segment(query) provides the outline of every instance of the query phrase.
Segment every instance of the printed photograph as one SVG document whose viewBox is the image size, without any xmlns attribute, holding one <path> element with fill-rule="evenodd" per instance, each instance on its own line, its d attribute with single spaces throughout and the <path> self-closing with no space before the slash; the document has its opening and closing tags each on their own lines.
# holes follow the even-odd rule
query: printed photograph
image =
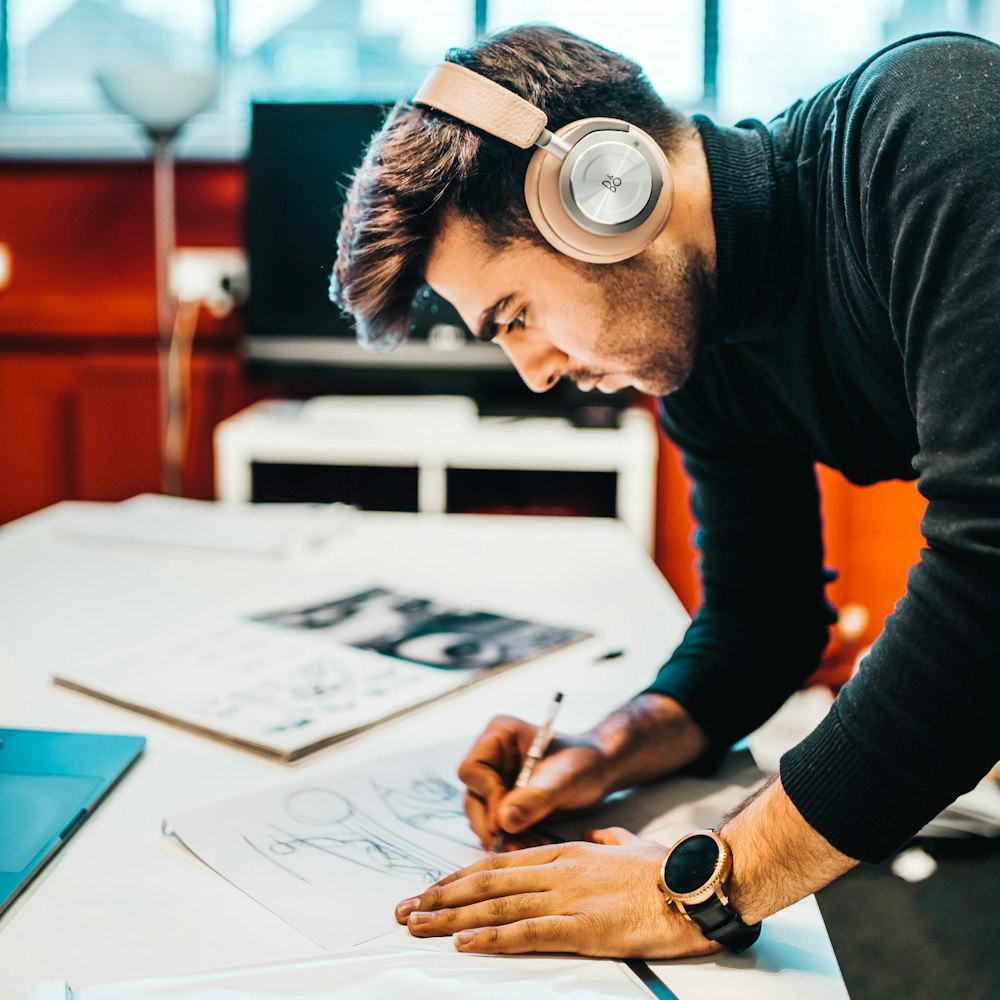
<svg viewBox="0 0 1000 1000">
<path fill-rule="evenodd" d="M 412 597 L 381 587 L 374 587 L 357 593 L 316 604 L 254 615 L 250 620 L 295 629 L 323 630 L 325 636 L 336 642 L 443 669 L 494 668 L 521 662 L 589 636 L 589 632 L 512 618 L 480 610 L 466 609 L 425 598 Z"/>
</svg>

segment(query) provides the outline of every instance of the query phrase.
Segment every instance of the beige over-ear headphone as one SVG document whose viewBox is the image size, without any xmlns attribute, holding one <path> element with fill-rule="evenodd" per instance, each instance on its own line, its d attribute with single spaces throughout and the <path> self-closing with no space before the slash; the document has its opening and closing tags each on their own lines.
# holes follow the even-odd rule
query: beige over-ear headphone
<svg viewBox="0 0 1000 1000">
<path fill-rule="evenodd" d="M 447 62 L 436 65 L 417 92 L 412 103 L 434 108 L 522 148 L 539 147 L 529 162 L 525 178 L 525 196 L 532 220 L 547 241 L 565 255 L 591 263 L 612 263 L 637 255 L 655 239 L 667 224 L 673 201 L 673 185 L 667 159 L 658 145 L 646 132 L 620 119 L 588 118 L 568 124 L 553 133 L 546 128 L 547 116 L 537 107 L 502 86 L 462 66 Z"/>
</svg>

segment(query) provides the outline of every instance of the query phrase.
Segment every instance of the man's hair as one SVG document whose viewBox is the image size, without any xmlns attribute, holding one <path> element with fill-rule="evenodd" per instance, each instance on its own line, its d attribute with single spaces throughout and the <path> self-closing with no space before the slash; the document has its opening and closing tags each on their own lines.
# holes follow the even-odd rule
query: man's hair
<svg viewBox="0 0 1000 1000">
<path fill-rule="evenodd" d="M 372 140 L 350 186 L 338 238 L 338 253 L 331 280 L 330 298 L 354 317 L 359 342 L 391 351 L 409 332 L 414 298 L 424 284 L 427 258 L 445 212 L 453 210 L 480 226 L 485 244 L 497 250 L 519 238 L 549 247 L 531 221 L 524 195 L 524 177 L 533 149 L 524 150 L 443 113 L 403 102 L 396 105 Z M 688 119 L 665 105 L 635 62 L 562 29 L 529 24 L 495 34 L 466 49 L 452 49 L 445 57 L 510 89 L 545 112 L 551 131 L 585 117 L 623 118 L 649 132 L 668 153 L 677 145 Z"/>
</svg>

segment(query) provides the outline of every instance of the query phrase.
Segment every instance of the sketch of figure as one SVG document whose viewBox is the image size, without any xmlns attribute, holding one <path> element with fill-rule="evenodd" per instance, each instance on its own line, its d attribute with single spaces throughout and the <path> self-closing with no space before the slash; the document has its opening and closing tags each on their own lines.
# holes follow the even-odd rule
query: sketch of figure
<svg viewBox="0 0 1000 1000">
<path fill-rule="evenodd" d="M 458 787 L 440 777 L 425 773 L 415 777 L 404 787 L 390 787 L 372 779 L 372 787 L 387 809 L 403 823 L 416 829 L 473 849 L 478 849 L 480 845 L 468 825 L 463 805 L 463 793 Z"/>
<path fill-rule="evenodd" d="M 347 797 L 329 789 L 308 788 L 293 792 L 285 799 L 284 808 L 289 826 L 293 824 L 312 829 L 296 833 L 282 825 L 267 822 L 258 837 L 244 836 L 244 840 L 263 856 L 283 870 L 312 885 L 331 888 L 339 887 L 343 881 L 343 870 L 340 862 L 346 861 L 363 868 L 408 880 L 417 880 L 430 884 L 454 869 L 454 864 L 404 841 L 350 801 Z"/>
</svg>

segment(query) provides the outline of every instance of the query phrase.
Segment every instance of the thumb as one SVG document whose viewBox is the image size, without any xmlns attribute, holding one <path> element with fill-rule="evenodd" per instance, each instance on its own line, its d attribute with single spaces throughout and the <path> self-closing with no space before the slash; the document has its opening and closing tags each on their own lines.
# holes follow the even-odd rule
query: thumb
<svg viewBox="0 0 1000 1000">
<path fill-rule="evenodd" d="M 583 839 L 598 844 L 617 846 L 624 846 L 644 842 L 642 838 L 621 827 L 611 827 L 602 829 L 588 829 L 583 832 Z"/>
<path fill-rule="evenodd" d="M 526 787 L 513 789 L 502 799 L 498 811 L 498 818 L 501 828 L 511 834 L 519 833 L 541 821 L 550 814 L 554 806 L 555 792 L 551 789 L 541 785 L 533 785 Z"/>
</svg>

